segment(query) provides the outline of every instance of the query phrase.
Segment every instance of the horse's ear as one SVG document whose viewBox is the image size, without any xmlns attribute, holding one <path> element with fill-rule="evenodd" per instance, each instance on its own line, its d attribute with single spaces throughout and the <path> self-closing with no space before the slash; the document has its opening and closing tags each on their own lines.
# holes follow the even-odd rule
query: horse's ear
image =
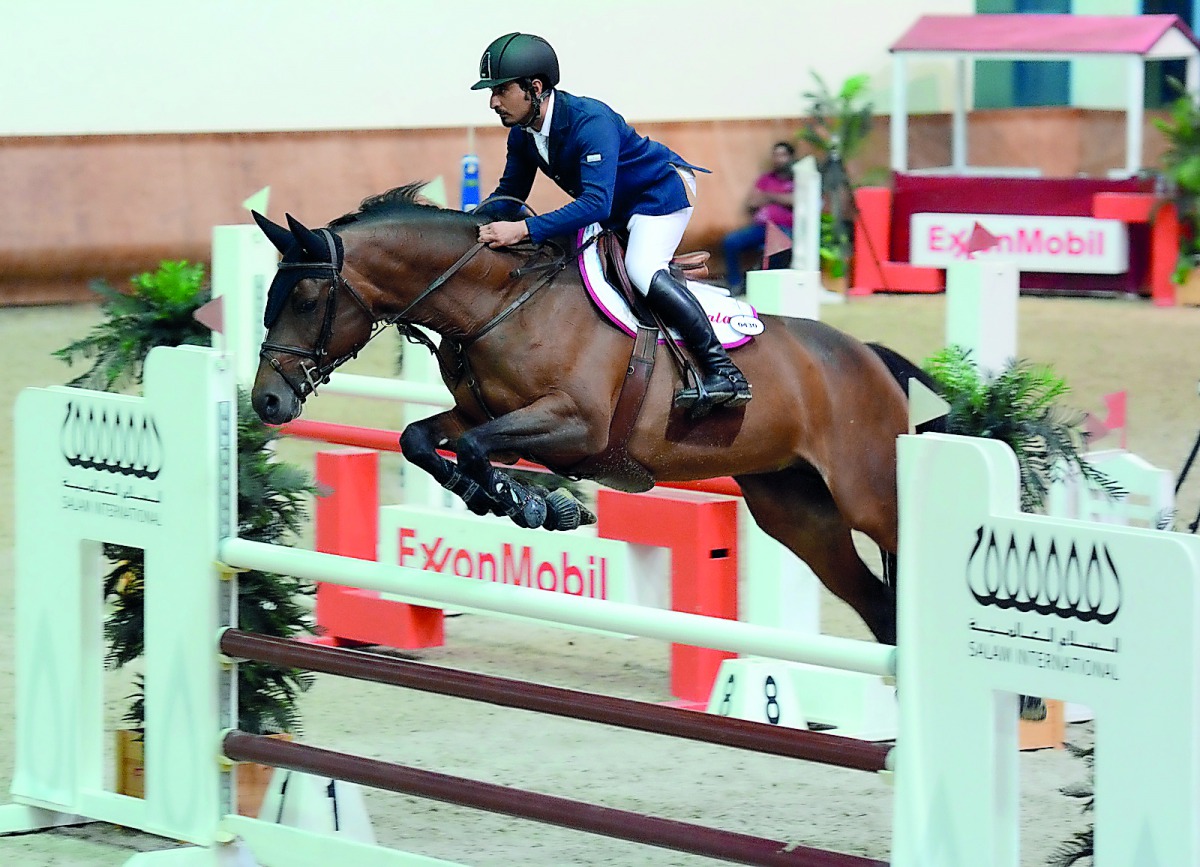
<svg viewBox="0 0 1200 867">
<path fill-rule="evenodd" d="M 252 210 L 253 218 L 260 229 L 271 243 L 281 254 L 286 253 L 289 248 L 295 244 L 295 240 L 291 232 L 281 226 L 277 225 L 261 214 Z"/>
<path fill-rule="evenodd" d="M 300 245 L 303 251 L 315 259 L 322 261 L 331 256 L 332 252 L 323 238 L 303 225 L 290 214 L 285 214 L 286 218 L 292 234 Z"/>
</svg>

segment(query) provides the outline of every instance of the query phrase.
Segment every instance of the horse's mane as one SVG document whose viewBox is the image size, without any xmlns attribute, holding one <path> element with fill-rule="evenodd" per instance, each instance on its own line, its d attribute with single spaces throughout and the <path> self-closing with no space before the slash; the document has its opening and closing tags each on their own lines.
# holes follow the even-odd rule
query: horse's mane
<svg viewBox="0 0 1200 867">
<path fill-rule="evenodd" d="M 382 220 L 401 220 L 407 217 L 433 218 L 462 225 L 477 225 L 477 221 L 468 214 L 460 211 L 439 207 L 421 196 L 421 191 L 427 183 L 419 180 L 363 199 L 357 211 L 345 214 L 329 222 L 329 228 L 336 228 L 354 223 L 371 222 Z"/>
</svg>

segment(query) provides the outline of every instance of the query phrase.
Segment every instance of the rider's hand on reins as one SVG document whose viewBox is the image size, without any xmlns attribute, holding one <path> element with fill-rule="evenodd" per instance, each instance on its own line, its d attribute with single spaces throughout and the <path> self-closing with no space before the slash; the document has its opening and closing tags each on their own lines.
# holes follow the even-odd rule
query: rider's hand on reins
<svg viewBox="0 0 1200 867">
<path fill-rule="evenodd" d="M 525 221 L 499 221 L 486 224 L 479 227 L 478 240 L 492 248 L 513 246 L 528 238 L 529 232 Z"/>
</svg>

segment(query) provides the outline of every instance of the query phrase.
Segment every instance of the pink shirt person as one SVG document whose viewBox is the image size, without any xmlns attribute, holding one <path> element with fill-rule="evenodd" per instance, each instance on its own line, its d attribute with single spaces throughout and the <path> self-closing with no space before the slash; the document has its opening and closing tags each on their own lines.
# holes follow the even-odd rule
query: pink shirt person
<svg viewBox="0 0 1200 867">
<path fill-rule="evenodd" d="M 773 223 L 781 228 L 790 229 L 793 225 L 793 211 L 791 207 L 784 206 L 776 201 L 769 201 L 755 210 L 754 221 L 759 224 L 765 226 L 768 222 Z M 767 194 L 786 194 L 789 199 L 794 195 L 794 177 L 789 173 L 785 178 L 774 172 L 764 174 L 758 178 L 755 184 L 755 189 Z"/>
</svg>

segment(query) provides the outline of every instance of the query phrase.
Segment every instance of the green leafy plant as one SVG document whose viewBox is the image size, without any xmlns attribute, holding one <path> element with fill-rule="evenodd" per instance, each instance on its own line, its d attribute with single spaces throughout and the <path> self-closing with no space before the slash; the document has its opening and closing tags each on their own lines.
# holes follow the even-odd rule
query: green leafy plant
<svg viewBox="0 0 1200 867">
<path fill-rule="evenodd" d="M 950 407 L 945 424 L 949 433 L 998 439 L 1008 444 L 1016 456 L 1020 471 L 1022 510 L 1032 512 L 1043 509 L 1051 485 L 1073 471 L 1113 498 L 1125 492 L 1112 480 L 1083 458 L 1087 436 L 1083 427 L 1084 413 L 1063 408 L 1057 401 L 1070 392 L 1066 382 L 1049 367 L 1014 358 L 998 373 L 983 375 L 968 350 L 960 346 L 949 346 L 927 359 L 922 367 L 934 378 Z"/>
<path fill-rule="evenodd" d="M 872 129 L 874 106 L 869 97 L 870 75 L 860 74 L 847 78 L 835 93 L 817 72 L 809 70 L 815 86 L 802 94 L 807 103 L 806 118 L 796 137 L 811 147 L 821 163 L 827 162 L 831 156 L 850 160 L 860 151 Z"/>
<path fill-rule="evenodd" d="M 1168 146 L 1162 157 L 1163 177 L 1167 180 L 1184 229 L 1180 242 L 1179 259 L 1172 279 L 1181 285 L 1195 267 L 1200 256 L 1200 105 L 1180 80 L 1168 77 L 1168 85 L 1180 95 L 1169 104 L 1167 118 L 1154 118 L 1153 123 L 1166 139 Z"/>
<path fill-rule="evenodd" d="M 823 200 L 819 252 L 823 270 L 835 279 L 846 275 L 853 252 L 852 215 L 854 211 L 853 184 L 845 163 L 861 151 L 873 127 L 874 104 L 869 98 L 870 76 L 863 74 L 848 77 L 835 92 L 817 72 L 810 71 L 815 86 L 803 94 L 806 104 L 806 116 L 796 138 L 810 148 L 817 158 L 822 177 Z"/>
<path fill-rule="evenodd" d="M 150 348 L 161 345 L 209 345 L 212 333 L 193 318 L 193 313 L 206 299 L 204 264 L 168 260 L 162 262 L 156 271 L 143 273 L 130 279 L 132 290 L 124 294 L 103 280 L 92 281 L 88 287 L 102 298 L 100 309 L 108 318 L 88 335 L 55 352 L 54 356 L 71 365 L 83 358 L 94 359 L 88 370 L 68 382 L 72 386 L 108 391 L 118 391 L 141 381 L 142 366 Z"/>
<path fill-rule="evenodd" d="M 101 310 L 109 317 L 84 338 L 53 354 L 69 364 L 83 358 L 93 359 L 91 367 L 68 384 L 111 391 L 141 385 L 145 357 L 154 346 L 207 345 L 212 334 L 192 316 L 210 297 L 202 265 L 167 261 L 158 270 L 133 277 L 131 294 L 124 295 L 100 280 L 91 285 L 103 299 Z M 238 391 L 238 536 L 275 544 L 299 533 L 307 516 L 306 498 L 316 491 L 305 472 L 275 459 L 272 444 L 280 435 L 257 418 L 245 393 Z M 103 629 L 108 645 L 105 665 L 115 670 L 137 659 L 144 651 L 144 554 L 142 549 L 104 543 L 102 552 L 112 565 L 103 579 L 103 593 L 111 608 Z M 297 732 L 300 724 L 295 701 L 312 683 L 311 673 L 254 661 L 238 665 L 239 728 L 256 733 Z M 313 585 L 291 577 L 251 570 L 238 573 L 238 616 L 241 627 L 266 635 L 290 637 L 309 631 L 309 611 L 299 600 L 313 592 Z M 140 678 L 135 678 L 135 691 L 124 720 L 139 729 L 144 722 L 144 700 Z"/>
<path fill-rule="evenodd" d="M 818 251 L 822 270 L 835 278 L 841 278 L 848 273 L 852 246 L 850 235 L 844 223 L 836 221 L 831 213 L 822 213 L 820 223 L 820 238 Z"/>
</svg>

